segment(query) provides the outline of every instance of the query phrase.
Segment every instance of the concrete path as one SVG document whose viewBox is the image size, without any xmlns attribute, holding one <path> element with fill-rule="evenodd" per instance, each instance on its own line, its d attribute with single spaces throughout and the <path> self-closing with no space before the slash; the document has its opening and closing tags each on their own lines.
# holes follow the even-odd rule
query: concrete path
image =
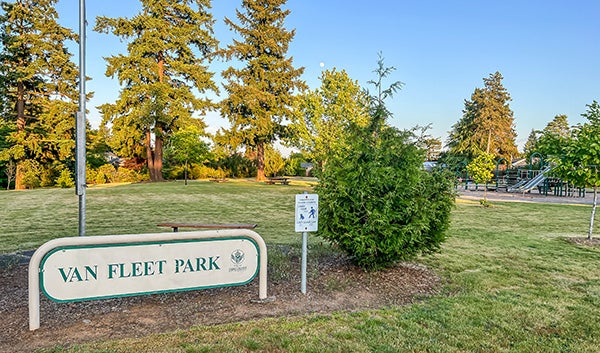
<svg viewBox="0 0 600 353">
<path fill-rule="evenodd" d="M 587 192 L 585 197 L 569 197 L 545 196 L 536 192 L 526 193 L 511 193 L 500 191 L 487 191 L 487 199 L 491 201 L 523 202 L 549 203 L 564 204 L 587 204 L 592 205 L 593 201 L 593 192 Z M 479 200 L 483 199 L 483 191 L 459 190 L 458 188 L 459 198 L 474 200 Z"/>
</svg>

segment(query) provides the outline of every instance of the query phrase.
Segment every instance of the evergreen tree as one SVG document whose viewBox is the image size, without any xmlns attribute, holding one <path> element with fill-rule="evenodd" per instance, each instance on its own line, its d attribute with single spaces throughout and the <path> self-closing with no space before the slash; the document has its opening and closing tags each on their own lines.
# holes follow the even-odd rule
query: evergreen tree
<svg viewBox="0 0 600 353">
<path fill-rule="evenodd" d="M 571 128 L 569 125 L 568 120 L 566 115 L 557 115 L 543 130 L 539 132 L 540 135 L 535 146 L 535 151 L 546 157 L 557 156 L 563 153 L 564 144 L 567 144 L 571 134 Z"/>
<path fill-rule="evenodd" d="M 377 72 L 377 80 L 373 81 L 377 93 L 371 97 L 369 120 L 365 126 L 354 124 L 351 130 L 352 137 L 344 148 L 344 153 L 333 154 L 319 177 L 319 184 L 316 189 L 319 195 L 319 217 L 324 221 L 320 224 L 319 235 L 332 242 L 349 254 L 356 264 L 366 269 L 373 270 L 391 266 L 402 260 L 409 260 L 422 253 L 429 253 L 437 250 L 445 239 L 450 220 L 450 213 L 454 200 L 452 179 L 444 170 L 424 171 L 423 166 L 425 151 L 416 145 L 414 131 L 402 131 L 388 125 L 386 121 L 391 115 L 385 105 L 385 100 L 400 88 L 399 80 L 384 90 L 382 82 L 394 69 L 383 67 L 383 59 L 379 60 Z"/>
<path fill-rule="evenodd" d="M 532 129 L 524 146 L 524 155 L 528 158 L 532 153 L 536 151 L 538 141 L 539 137 L 538 136 L 539 132 L 533 129 Z"/>
<path fill-rule="evenodd" d="M 514 128 L 514 122 L 513 113 L 509 105 L 510 95 L 501 83 L 503 76 L 497 72 L 484 79 L 484 87 L 475 89 L 470 100 L 466 100 L 462 118 L 453 126 L 449 136 L 448 145 L 452 154 L 463 154 L 472 159 L 481 151 L 492 154 L 497 158 L 504 158 L 509 161 L 518 154 L 515 141 L 516 135 Z"/>
<path fill-rule="evenodd" d="M 1 50 L 0 55 L 0 75 L 3 88 L 2 109 L 3 119 L 8 122 L 13 130 L 6 139 L 10 146 L 0 152 L 0 159 L 16 162 L 15 189 L 24 189 L 23 177 L 28 173 L 38 179 L 42 174 L 46 180 L 37 180 L 46 186 L 54 183 L 53 176 L 72 163 L 74 144 L 74 116 L 78 108 L 77 69 L 66 47 L 65 42 L 77 39 L 75 33 L 57 24 L 58 15 L 55 9 L 56 0 L 19 0 L 12 2 L 2 2 L 0 33 Z M 36 166 L 36 172 L 26 170 L 27 166 Z"/>
<path fill-rule="evenodd" d="M 213 22 L 210 0 L 141 0 L 142 11 L 132 18 L 116 18 L 98 17 L 95 30 L 104 33 L 111 33 L 128 41 L 128 54 L 108 57 L 106 75 L 110 77 L 117 76 L 123 88 L 117 101 L 113 104 L 102 105 L 103 124 L 112 123 L 113 133 L 108 143 L 124 156 L 133 158 L 145 156 L 152 181 L 162 181 L 163 148 L 171 133 L 184 126 L 191 125 L 204 129 L 204 122 L 192 116 L 195 111 L 204 112 L 214 106 L 209 100 L 196 97 L 193 90 L 197 89 L 201 93 L 218 90 L 205 63 L 216 50 L 218 43 L 213 34 Z"/>
<path fill-rule="evenodd" d="M 227 82 L 224 86 L 229 96 L 221 102 L 221 113 L 231 122 L 231 128 L 228 134 L 232 144 L 241 144 L 256 150 L 257 170 L 257 180 L 265 180 L 265 146 L 271 144 L 277 139 L 284 136 L 284 121 L 292 115 L 292 108 L 295 104 L 295 91 L 304 89 L 305 85 L 299 78 L 304 68 L 293 68 L 293 59 L 286 57 L 288 47 L 295 34 L 295 30 L 289 31 L 284 28 L 284 20 L 291 11 L 281 9 L 287 0 L 242 0 L 243 11 L 236 10 L 238 25 L 228 18 L 224 21 L 234 31 L 240 35 L 241 40 L 236 40 L 221 53 L 229 60 L 234 58 L 242 62 L 243 68 L 230 67 L 222 73 Z"/>
</svg>

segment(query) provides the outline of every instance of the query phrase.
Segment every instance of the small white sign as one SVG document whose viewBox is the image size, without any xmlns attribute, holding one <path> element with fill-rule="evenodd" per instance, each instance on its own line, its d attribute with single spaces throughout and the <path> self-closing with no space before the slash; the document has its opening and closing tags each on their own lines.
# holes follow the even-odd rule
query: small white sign
<svg viewBox="0 0 600 353">
<path fill-rule="evenodd" d="M 318 229 L 318 194 L 296 194 L 295 213 L 295 232 L 316 232 Z"/>
</svg>

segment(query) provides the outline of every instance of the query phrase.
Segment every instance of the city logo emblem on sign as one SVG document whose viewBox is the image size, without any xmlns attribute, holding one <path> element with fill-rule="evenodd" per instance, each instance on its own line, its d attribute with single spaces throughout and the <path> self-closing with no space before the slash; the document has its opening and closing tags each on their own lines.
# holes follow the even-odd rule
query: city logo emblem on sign
<svg viewBox="0 0 600 353">
<path fill-rule="evenodd" d="M 245 255 L 243 251 L 239 249 L 236 249 L 231 255 L 231 260 L 235 266 L 239 266 L 243 263 L 245 259 Z"/>
</svg>

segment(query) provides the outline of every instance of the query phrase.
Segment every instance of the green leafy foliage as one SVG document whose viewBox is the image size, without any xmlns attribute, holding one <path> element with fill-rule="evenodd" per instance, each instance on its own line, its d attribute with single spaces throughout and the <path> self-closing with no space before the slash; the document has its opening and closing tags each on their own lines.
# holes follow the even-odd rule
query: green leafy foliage
<svg viewBox="0 0 600 353">
<path fill-rule="evenodd" d="M 268 144 L 265 150 L 265 175 L 270 176 L 276 176 L 280 175 L 283 171 L 285 167 L 285 161 L 283 157 L 279 151 Z"/>
<path fill-rule="evenodd" d="M 529 152 L 525 155 L 529 158 L 532 154 L 537 152 L 545 158 L 559 156 L 563 153 L 563 149 L 568 143 L 571 137 L 572 130 L 568 123 L 568 119 L 566 115 L 557 115 L 542 131 L 538 131 L 536 134 L 533 146 L 525 152 Z"/>
<path fill-rule="evenodd" d="M 494 155 L 490 153 L 480 152 L 466 167 L 474 181 L 479 184 L 486 184 L 492 179 L 493 175 L 493 171 L 496 165 L 494 159 Z M 485 207 L 489 207 L 489 204 L 487 200 L 487 187 L 484 187 L 484 197 L 482 201 L 481 200 L 481 205 Z"/>
<path fill-rule="evenodd" d="M 348 144 L 350 129 L 353 125 L 365 126 L 369 121 L 367 96 L 358 83 L 350 78 L 346 71 L 338 71 L 334 70 L 327 70 L 320 75 L 321 87 L 307 92 L 300 97 L 298 115 L 289 129 L 293 131 L 291 144 L 301 149 L 310 160 L 321 166 L 325 165 L 330 155 L 338 153 L 343 153 L 344 147 Z"/>
<path fill-rule="evenodd" d="M 116 168 L 116 167 L 110 164 L 105 164 L 97 168 L 92 168 L 88 167 L 86 171 L 86 179 L 89 184 L 123 183 L 126 182 L 137 182 L 146 181 L 149 179 L 147 175 L 134 170 L 123 167 Z"/>
<path fill-rule="evenodd" d="M 188 165 L 191 163 L 196 163 L 204 161 L 207 157 L 209 152 L 209 147 L 207 143 L 202 140 L 203 134 L 197 126 L 187 126 L 174 133 L 171 137 L 165 153 L 166 160 L 173 160 L 172 166 L 179 166 L 183 165 L 185 183 L 187 186 L 188 174 Z"/>
<path fill-rule="evenodd" d="M 490 153 L 481 152 L 473 161 L 467 165 L 467 169 L 475 182 L 480 184 L 489 182 L 493 176 L 493 171 L 495 167 L 494 155 Z"/>
<path fill-rule="evenodd" d="M 56 182 L 57 185 L 62 188 L 71 188 L 75 186 L 75 183 L 73 179 L 69 170 L 65 169 L 64 168 L 61 172 L 59 177 Z"/>
<path fill-rule="evenodd" d="M 417 148 L 410 141 L 411 134 L 389 127 L 382 130 L 377 145 L 359 142 L 347 151 L 347 158 L 331 161 L 320 177 L 321 181 L 317 188 L 320 198 L 320 235 L 334 242 L 353 257 L 358 265 L 369 270 L 389 266 L 401 260 L 411 259 L 418 254 L 435 251 L 445 239 L 445 231 L 448 227 L 450 213 L 454 198 L 452 191 L 452 178 L 444 171 L 427 172 L 422 169 L 423 151 Z"/>
<path fill-rule="evenodd" d="M 588 122 L 575 128 L 570 138 L 566 138 L 560 155 L 552 159 L 557 165 L 555 172 L 565 180 L 571 182 L 576 186 L 593 188 L 594 195 L 589 227 L 588 236 L 591 240 L 594 224 L 594 220 L 597 206 L 598 190 L 600 186 L 600 105 L 595 99 L 592 103 L 587 105 L 587 111 L 581 115 L 586 118 Z"/>
<path fill-rule="evenodd" d="M 390 96 L 392 91 L 380 89 L 381 79 L 387 76 L 392 70 L 383 68 L 383 59 L 379 63 L 379 80 L 374 82 L 379 95 L 372 98 L 370 123 L 366 127 L 354 126 L 349 145 L 339 154 L 333 155 L 319 176 L 320 180 L 317 189 L 320 199 L 319 213 L 320 221 L 319 235 L 331 241 L 352 256 L 357 265 L 370 270 L 390 266 L 402 260 L 410 259 L 419 254 L 435 251 L 445 239 L 445 232 L 449 225 L 450 211 L 454 201 L 452 178 L 445 171 L 426 172 L 423 168 L 425 151 L 417 147 L 413 132 L 399 130 L 384 124 L 389 113 L 383 104 L 384 97 Z"/>
</svg>

